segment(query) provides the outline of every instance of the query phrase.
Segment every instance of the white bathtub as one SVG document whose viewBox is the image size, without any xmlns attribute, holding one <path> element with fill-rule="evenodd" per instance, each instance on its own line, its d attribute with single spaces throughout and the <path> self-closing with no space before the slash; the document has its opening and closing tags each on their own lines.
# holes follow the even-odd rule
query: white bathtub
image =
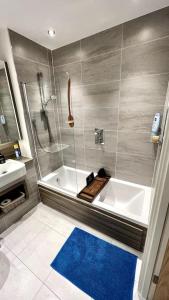
<svg viewBox="0 0 169 300">
<path fill-rule="evenodd" d="M 148 226 L 151 206 L 151 188 L 136 184 L 111 178 L 109 182 L 93 202 L 92 205 L 111 212 L 116 215 L 124 218 L 130 221 L 146 227 Z M 80 170 L 72 168 L 66 166 L 62 166 L 62 167 L 42 178 L 39 182 L 42 185 L 64 194 L 65 195 L 76 197 L 77 193 L 86 185 L 86 178 L 90 172 Z"/>
</svg>

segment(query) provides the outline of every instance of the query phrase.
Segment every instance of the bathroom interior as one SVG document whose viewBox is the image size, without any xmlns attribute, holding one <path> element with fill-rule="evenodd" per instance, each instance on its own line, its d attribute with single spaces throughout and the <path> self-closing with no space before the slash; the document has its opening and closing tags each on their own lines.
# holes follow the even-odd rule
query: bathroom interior
<svg viewBox="0 0 169 300">
<path fill-rule="evenodd" d="M 18 0 L 14 2 L 0 0 L 0 83 L 0 300 L 10 299 L 14 296 L 20 300 L 30 299 L 72 300 L 80 299 L 113 300 L 169 300 L 169 294 L 169 241 L 168 191 L 169 173 L 169 118 L 168 114 L 169 100 L 169 1 L 110 0 L 102 1 L 93 0 L 81 1 L 72 0 L 58 1 L 51 0 L 47 2 Z"/>
</svg>

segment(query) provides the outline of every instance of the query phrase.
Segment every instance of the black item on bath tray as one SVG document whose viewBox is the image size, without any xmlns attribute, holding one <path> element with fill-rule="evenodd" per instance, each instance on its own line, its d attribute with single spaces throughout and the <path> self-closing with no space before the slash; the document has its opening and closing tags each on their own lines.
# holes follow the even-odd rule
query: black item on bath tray
<svg viewBox="0 0 169 300">
<path fill-rule="evenodd" d="M 88 186 L 94 179 L 94 173 L 92 172 L 86 179 L 86 185 Z"/>
<path fill-rule="evenodd" d="M 106 174 L 106 172 L 104 168 L 100 168 L 102 169 L 99 169 L 98 174 L 98 176 L 102 178 L 106 177 L 110 177 L 110 176 Z"/>
<path fill-rule="evenodd" d="M 101 191 L 108 182 L 110 178 L 110 176 L 106 175 L 106 173 L 104 169 L 100 169 L 97 176 L 92 180 L 92 175 L 94 175 L 92 172 L 86 179 L 90 178 L 89 179 L 89 182 L 91 179 L 91 182 L 84 187 L 77 195 L 77 197 L 87 201 L 91 203 L 95 198 Z M 99 175 L 100 173 L 100 177 Z"/>
</svg>

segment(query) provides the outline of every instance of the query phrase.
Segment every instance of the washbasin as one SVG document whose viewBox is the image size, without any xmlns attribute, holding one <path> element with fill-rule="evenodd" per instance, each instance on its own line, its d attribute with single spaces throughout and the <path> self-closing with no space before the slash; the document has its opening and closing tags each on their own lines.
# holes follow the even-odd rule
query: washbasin
<svg viewBox="0 0 169 300">
<path fill-rule="evenodd" d="M 0 164 L 0 188 L 1 188 L 23 177 L 26 173 L 26 169 L 24 163 L 10 159 L 8 159 L 4 164 Z"/>
</svg>

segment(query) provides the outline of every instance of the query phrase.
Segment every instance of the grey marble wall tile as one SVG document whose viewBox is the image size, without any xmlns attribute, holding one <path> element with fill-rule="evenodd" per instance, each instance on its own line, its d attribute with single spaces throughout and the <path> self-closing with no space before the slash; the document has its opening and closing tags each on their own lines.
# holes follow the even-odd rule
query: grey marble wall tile
<svg viewBox="0 0 169 300">
<path fill-rule="evenodd" d="M 69 145 L 69 148 L 63 150 L 63 157 L 64 165 L 66 165 L 72 167 L 81 168 L 82 164 L 84 167 L 85 162 L 84 151 L 84 144 L 83 129 L 79 128 L 69 129 L 61 128 L 61 135 L 62 143 Z"/>
<path fill-rule="evenodd" d="M 163 111 L 163 107 L 162 106 L 148 105 L 148 104 L 144 106 L 140 103 L 136 103 L 138 104 L 127 106 L 120 106 L 119 119 L 119 125 L 118 129 L 123 131 L 132 130 L 140 132 L 151 132 L 152 124 L 154 116 L 156 112 L 160 112 L 162 116 Z"/>
<path fill-rule="evenodd" d="M 69 73 L 71 80 L 71 82 L 72 86 L 81 84 L 81 63 L 77 62 L 78 63 L 73 63 L 58 67 L 56 67 L 54 68 L 55 76 L 56 89 L 59 90 L 61 89 L 59 88 L 67 88 L 68 77 L 66 73 L 67 72 Z"/>
<path fill-rule="evenodd" d="M 49 64 L 48 55 L 48 49 L 42 46 L 23 36 L 11 30 L 9 30 L 9 33 L 12 46 L 12 50 L 14 54 L 14 55 L 28 59 L 29 59 L 45 64 Z"/>
<path fill-rule="evenodd" d="M 118 152 L 117 157 L 116 174 L 116 178 L 127 181 L 131 182 L 148 186 L 151 186 L 152 179 L 154 167 L 154 159 L 147 158 L 143 156 L 124 154 L 119 154 Z"/>
<path fill-rule="evenodd" d="M 87 170 L 97 172 L 101 168 L 105 168 L 105 169 L 113 178 L 115 175 L 115 168 L 116 154 L 103 151 L 104 150 L 89 149 L 85 149 L 86 168 Z"/>
<path fill-rule="evenodd" d="M 122 54 L 122 78 L 128 78 L 135 77 L 143 75 L 147 75 L 164 73 L 168 73 L 169 69 L 169 37 L 166 38 L 158 40 L 148 43 L 144 44 L 123 49 Z"/>
<path fill-rule="evenodd" d="M 3 97 L 0 93 L 0 103 L 3 108 L 4 112 L 5 110 L 8 111 L 14 111 L 11 98 L 9 94 L 7 95 L 3 95 Z"/>
<path fill-rule="evenodd" d="M 118 135 L 118 153 L 120 152 L 124 154 L 124 153 L 140 155 L 144 156 L 148 158 L 155 159 L 157 151 L 157 145 L 151 143 L 151 135 L 148 131 L 148 133 L 143 132 L 145 133 L 140 132 L 130 131 L 120 132 L 119 130 Z"/>
<path fill-rule="evenodd" d="M 118 105 L 119 97 L 119 88 L 120 82 L 118 81 L 113 81 L 109 83 L 106 83 L 86 85 L 77 86 L 79 87 L 72 86 L 71 93 L 71 100 L 72 108 L 84 108 L 109 107 L 114 107 Z M 63 107 L 68 107 L 67 90 L 68 89 L 59 89 L 61 90 L 57 92 L 58 100 L 58 105 L 60 105 Z"/>
<path fill-rule="evenodd" d="M 130 107 L 132 105 L 142 104 L 142 106 L 146 106 L 147 104 L 158 105 L 164 105 L 169 78 L 169 74 L 160 74 L 162 75 L 143 76 L 137 77 L 139 78 L 130 79 L 126 79 L 121 81 L 120 106 L 121 105 L 122 105 L 126 107 Z"/>
<path fill-rule="evenodd" d="M 37 199 L 39 199 L 39 195 L 38 191 L 37 180 L 38 180 L 37 175 L 35 170 L 35 166 L 34 161 L 32 162 L 29 163 L 31 164 L 26 165 L 26 172 L 27 172 L 26 176 L 26 180 L 29 196 L 31 199 L 32 195 L 37 195 Z"/>
<path fill-rule="evenodd" d="M 119 80 L 120 78 L 120 50 L 118 50 L 113 52 L 98 56 L 82 62 L 82 80 L 84 84 L 87 83 L 93 83 L 109 81 L 114 80 Z"/>
<path fill-rule="evenodd" d="M 13 112 L 9 111 L 5 111 L 7 112 L 4 112 L 6 121 L 6 125 L 4 126 L 3 126 L 6 131 L 7 135 L 9 139 L 9 140 L 13 140 L 14 141 L 18 140 L 19 137 L 17 128 L 15 116 L 14 117 Z"/>
<path fill-rule="evenodd" d="M 4 231 L 5 231 L 7 227 L 6 228 L 5 220 L 4 219 L 6 218 L 0 218 L 0 234 Z"/>
<path fill-rule="evenodd" d="M 69 63 L 80 61 L 81 57 L 80 45 L 80 41 L 79 41 L 72 43 L 54 50 L 52 51 L 53 59 L 53 64 L 54 66 L 58 66 L 63 65 Z"/>
<path fill-rule="evenodd" d="M 113 152 L 115 153 L 117 149 L 117 131 L 105 130 L 104 131 L 104 145 L 99 144 L 95 144 L 95 134 L 94 129 L 84 130 L 84 138 L 85 148 L 92 149 L 102 150 L 106 152 Z"/>
<path fill-rule="evenodd" d="M 56 134 L 56 129 L 55 116 L 53 111 L 45 111 L 40 112 L 35 111 L 31 111 L 31 117 L 35 124 L 37 131 L 38 134 L 42 134 L 46 132 L 51 132 L 51 133 L 54 137 Z"/>
<path fill-rule="evenodd" d="M 89 128 L 91 129 L 98 128 L 110 130 L 117 130 L 118 116 L 118 108 L 116 107 L 112 107 L 114 108 L 103 108 L 101 109 L 97 108 L 85 109 L 84 112 L 84 129 Z"/>
<path fill-rule="evenodd" d="M 83 147 L 81 148 L 79 147 L 75 149 L 75 147 L 74 146 L 70 146 L 69 148 L 63 150 L 63 161 L 64 165 L 69 166 L 75 168 L 80 168 L 80 166 L 84 165 L 85 161 L 84 153 L 84 149 Z"/>
<path fill-rule="evenodd" d="M 59 168 L 62 164 L 62 161 L 61 152 L 55 153 L 47 153 L 41 150 L 38 150 L 38 161 L 39 163 L 42 176 L 43 177 L 54 171 Z"/>
<path fill-rule="evenodd" d="M 74 130 L 74 128 L 60 128 L 62 143 L 65 144 L 73 146 L 75 145 Z"/>
<path fill-rule="evenodd" d="M 70 167 L 75 168 L 76 168 L 76 159 L 74 146 L 70 146 L 69 148 L 63 150 L 63 164 Z"/>
<path fill-rule="evenodd" d="M 118 105 L 119 97 L 119 88 L 120 82 L 118 81 L 114 81 L 110 83 L 105 83 L 88 85 L 84 85 L 82 88 L 82 102 L 85 108 L 94 108 L 99 107 L 97 108 L 108 107 L 115 107 Z"/>
<path fill-rule="evenodd" d="M 61 133 L 62 143 L 65 144 L 69 145 L 74 146 L 75 150 L 78 148 L 82 148 L 84 147 L 84 143 L 83 130 L 82 128 L 61 128 Z"/>
<path fill-rule="evenodd" d="M 98 55 L 108 52 L 116 50 L 121 48 L 122 36 L 122 25 L 120 25 L 103 31 L 83 39 L 82 39 L 81 43 L 82 53 L 82 58 L 87 58 Z"/>
<path fill-rule="evenodd" d="M 26 89 L 27 91 L 27 95 L 31 111 L 35 111 L 40 112 L 40 111 L 42 108 L 42 104 L 43 100 L 40 93 L 39 87 L 33 85 L 29 86 L 29 84 Z M 45 86 L 44 87 L 44 93 L 45 101 L 48 101 L 50 98 L 52 94 L 52 90 L 51 87 Z M 51 101 L 49 101 L 46 108 L 47 108 L 48 111 L 51 110 L 53 111 L 54 109 L 54 102 L 55 100 Z"/>
<path fill-rule="evenodd" d="M 130 21 L 126 23 L 124 23 L 123 29 L 124 47 L 129 46 L 134 44 L 138 44 L 163 37 L 169 35 L 169 7 L 166 7 L 166 8 L 159 10 L 138 18 Z"/>
<path fill-rule="evenodd" d="M 64 165 L 66 165 L 75 168 L 81 168 L 82 164 L 83 166 L 85 162 L 84 158 L 84 154 L 83 135 L 83 130 L 81 129 L 75 129 L 74 132 L 72 130 L 70 136 L 70 130 L 68 129 L 62 129 L 62 142 L 66 142 L 65 143 L 70 145 L 69 148 L 63 150 L 63 159 Z"/>
<path fill-rule="evenodd" d="M 19 57 L 16 57 L 15 55 L 14 59 L 19 83 L 20 82 L 26 82 L 27 84 L 34 85 L 38 87 L 37 74 L 38 72 L 42 72 L 43 75 L 44 87 L 51 87 L 51 83 L 50 70 L 49 66 L 45 65 L 40 65 L 42 64 L 32 62 Z"/>
<path fill-rule="evenodd" d="M 3 127 L 5 126 L 0 125 L 0 144 L 3 143 L 1 144 L 5 143 L 10 142 L 10 139 L 7 134 L 6 128 Z"/>
<path fill-rule="evenodd" d="M 43 132 L 43 131 L 40 133 L 38 133 L 38 140 L 36 134 L 35 135 L 36 148 L 39 150 L 41 150 L 44 146 L 44 148 L 50 144 L 49 141 L 49 137 L 48 132 Z"/>
</svg>

